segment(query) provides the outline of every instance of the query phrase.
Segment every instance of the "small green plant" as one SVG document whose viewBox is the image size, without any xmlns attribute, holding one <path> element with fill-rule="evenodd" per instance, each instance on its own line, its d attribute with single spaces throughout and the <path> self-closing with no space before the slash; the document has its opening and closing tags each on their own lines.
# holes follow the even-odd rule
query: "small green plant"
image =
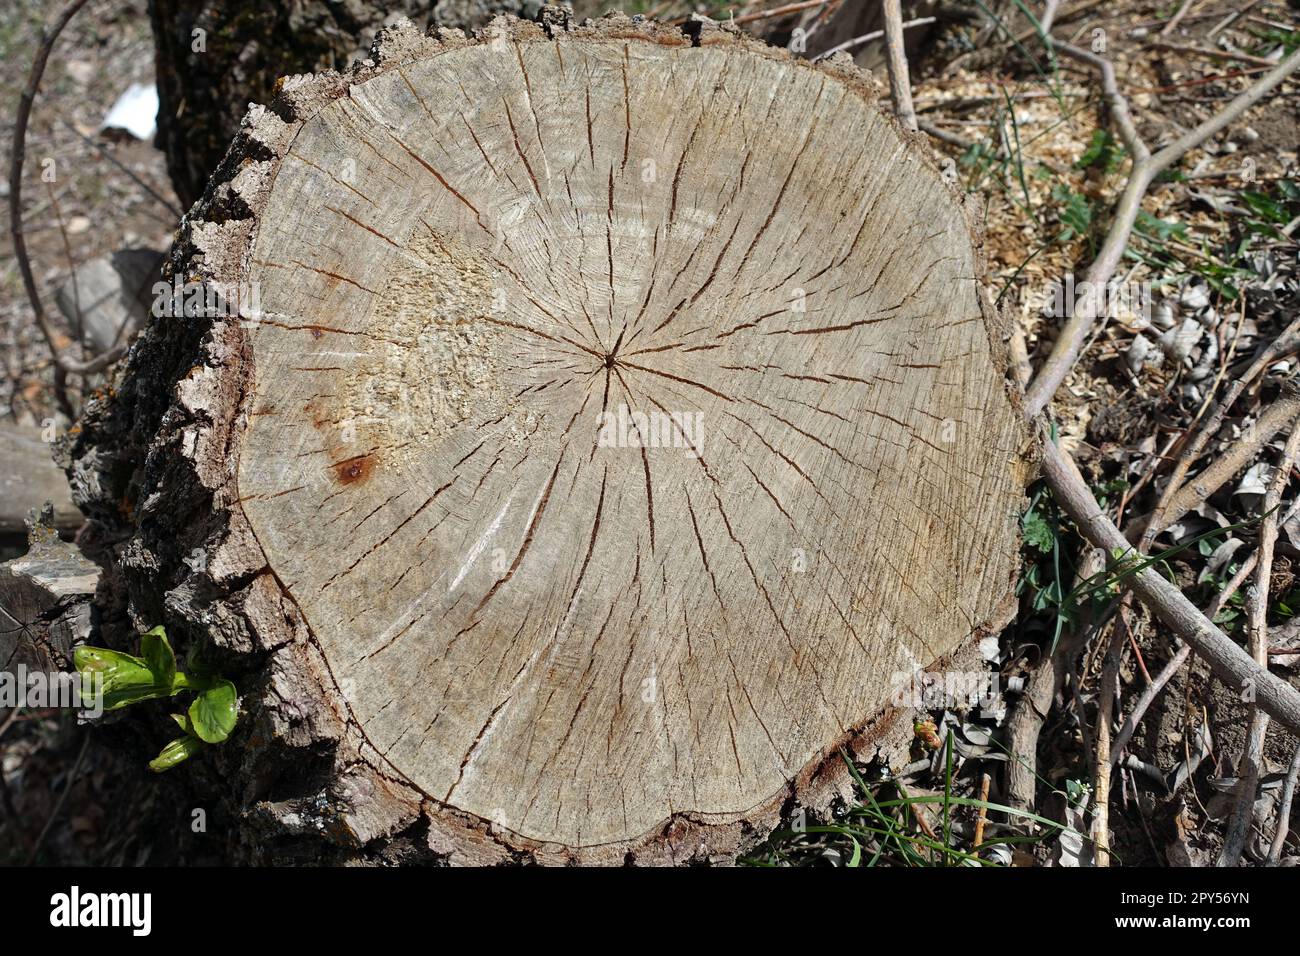
<svg viewBox="0 0 1300 956">
<path fill-rule="evenodd" d="M 86 686 L 95 688 L 98 702 L 105 711 L 117 710 L 145 700 L 173 697 L 184 692 L 194 693 L 195 697 L 185 712 L 171 715 L 184 734 L 167 744 L 149 766 L 155 773 L 168 770 L 197 753 L 204 744 L 218 744 L 226 740 L 236 724 L 238 712 L 238 694 L 232 682 L 217 675 L 188 675 L 177 670 L 175 655 L 160 624 L 141 637 L 141 657 L 99 647 L 81 646 L 74 650 L 74 665 Z"/>
<path fill-rule="evenodd" d="M 1122 163 L 1125 154 L 1123 149 L 1107 129 L 1094 130 L 1088 145 L 1083 153 L 1073 165 L 1076 170 L 1094 168 L 1106 175 L 1116 171 Z"/>
<path fill-rule="evenodd" d="M 884 781 L 875 786 L 869 785 L 847 753 L 840 752 L 856 785 L 859 799 L 832 822 L 824 825 L 807 825 L 774 833 L 768 843 L 740 861 L 745 866 L 811 865 L 826 860 L 828 852 L 846 868 L 879 866 L 926 867 L 962 866 L 985 867 L 1003 866 L 987 852 L 997 847 L 1013 848 L 1038 843 L 1063 831 L 1063 825 L 1038 815 L 1001 804 L 957 795 L 954 790 L 953 741 L 949 732 L 946 747 L 942 794 L 912 795 L 898 778 Z M 1003 814 L 1009 823 L 1036 824 L 1046 831 L 1040 835 L 992 834 L 978 845 L 962 841 L 954 826 L 954 809 L 971 814 Z M 931 826 L 928 814 L 937 811 L 938 820 Z"/>
<path fill-rule="evenodd" d="M 1270 241 L 1287 241 L 1290 237 L 1281 230 L 1300 213 L 1300 186 L 1293 179 L 1281 179 L 1260 190 L 1246 190 L 1240 193 L 1240 199 L 1249 212 L 1246 224 L 1247 237 L 1237 254 L 1244 255 L 1250 245 L 1249 238 L 1261 236 Z"/>
</svg>

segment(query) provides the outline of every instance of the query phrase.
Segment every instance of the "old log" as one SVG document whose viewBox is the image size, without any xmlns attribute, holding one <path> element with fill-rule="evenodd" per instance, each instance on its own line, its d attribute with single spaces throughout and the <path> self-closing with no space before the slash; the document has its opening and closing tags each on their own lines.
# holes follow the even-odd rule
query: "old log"
<svg viewBox="0 0 1300 956">
<path fill-rule="evenodd" d="M 923 142 L 886 115 L 874 84 L 842 57 L 816 66 L 709 24 L 685 32 L 616 16 L 578 26 L 548 8 L 539 24 L 500 18 L 476 39 L 399 27 L 381 33 L 370 61 L 349 73 L 287 79 L 269 110 L 255 106 L 174 250 L 171 272 L 221 291 L 219 314 L 157 319 L 142 333 L 113 396 L 93 406 L 74 451 L 73 484 L 114 553 L 138 625 L 166 624 L 177 642 L 205 646 L 239 682 L 244 716 L 234 737 L 211 755 L 242 814 L 243 850 L 254 859 L 438 857 L 461 861 L 678 862 L 733 854 L 769 831 L 792 800 L 818 806 L 843 785 L 841 747 L 861 751 L 895 733 L 899 676 L 951 665 L 1009 617 L 1030 438 L 1006 383 L 1003 326 L 983 293 L 978 229 Z"/>
</svg>

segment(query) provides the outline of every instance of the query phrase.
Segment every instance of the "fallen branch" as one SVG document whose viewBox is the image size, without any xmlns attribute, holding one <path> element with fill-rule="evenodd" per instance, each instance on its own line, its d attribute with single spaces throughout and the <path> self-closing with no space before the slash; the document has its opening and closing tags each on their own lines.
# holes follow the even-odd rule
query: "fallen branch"
<svg viewBox="0 0 1300 956">
<path fill-rule="evenodd" d="M 864 44 L 881 38 L 885 31 L 877 30 L 845 41 L 819 54 L 812 59 L 816 62 L 828 58 L 838 53 L 847 51 Z M 922 17 L 902 23 L 902 30 L 935 23 L 936 17 Z"/>
<path fill-rule="evenodd" d="M 1179 24 L 1192 6 L 1193 0 L 1184 0 L 1179 8 L 1161 30 L 1160 35 L 1165 36 L 1171 33 Z"/>
<path fill-rule="evenodd" d="M 1300 451 L 1300 424 L 1293 427 L 1283 451 L 1277 472 L 1270 483 L 1261 506 L 1264 514 L 1259 537 L 1254 586 L 1248 593 L 1248 636 L 1250 652 L 1257 664 L 1267 670 L 1269 636 L 1267 613 L 1273 563 L 1273 553 L 1278 534 L 1278 509 Z M 1218 866 L 1234 866 L 1239 862 L 1250 833 L 1256 793 L 1258 789 L 1269 717 L 1259 712 L 1258 703 L 1252 703 L 1250 732 L 1238 772 L 1237 802 L 1226 835 Z"/>
<path fill-rule="evenodd" d="M 1131 562 L 1140 555 L 1099 506 L 1074 462 L 1052 442 L 1044 441 L 1042 462 L 1043 474 L 1057 501 L 1089 542 L 1105 550 L 1108 563 L 1119 572 L 1126 573 L 1125 582 L 1159 620 L 1189 643 L 1228 687 L 1240 691 L 1250 688 L 1254 691 L 1260 709 L 1293 731 L 1300 732 L 1300 693 L 1288 683 L 1261 666 L 1226 634 L 1209 620 L 1178 588 L 1151 566 L 1129 574 Z"/>
<path fill-rule="evenodd" d="M 1146 520 L 1139 550 L 1148 551 L 1155 538 L 1176 518 L 1167 518 L 1170 502 L 1182 487 L 1188 471 L 1204 450 L 1209 441 L 1218 431 L 1226 416 L 1245 389 L 1268 367 L 1284 354 L 1300 346 L 1300 319 L 1295 319 L 1251 364 L 1243 375 L 1232 384 L 1223 398 L 1201 425 L 1190 443 L 1185 447 L 1152 513 Z"/>
<path fill-rule="evenodd" d="M 805 2 L 791 3 L 764 11 L 757 12 L 736 17 L 730 21 L 736 25 L 767 19 L 801 11 L 815 7 L 828 5 L 833 0 L 805 0 Z"/>
<path fill-rule="evenodd" d="M 1155 40 L 1150 44 L 1154 47 L 1195 56 L 1199 56 L 1226 61 L 1240 62 L 1252 65 L 1271 67 L 1275 65 L 1276 61 L 1239 52 L 1233 52 L 1212 48 L 1199 47 L 1194 45 L 1174 43 L 1161 40 Z"/>
<path fill-rule="evenodd" d="M 970 147 L 971 143 L 963 138 L 927 122 L 918 122 L 918 129 L 941 141 L 965 150 Z"/>
<path fill-rule="evenodd" d="M 1207 32 L 1207 39 L 1211 39 L 1221 31 L 1229 26 L 1239 18 L 1248 13 L 1261 1 L 1259 0 L 1251 0 L 1244 6 L 1229 14 L 1221 20 Z"/>
<path fill-rule="evenodd" d="M 1026 810 L 1033 805 L 1037 782 L 1037 746 L 1042 727 L 1078 653 L 1109 621 L 1117 602 L 1113 602 L 1089 627 L 1071 627 L 1062 636 L 1054 652 L 1040 659 L 1030 674 L 1024 689 L 1008 716 L 1006 723 L 1006 746 L 1011 758 L 1008 763 L 1005 784 L 1006 799 L 1010 806 Z M 1103 563 L 1097 549 L 1090 549 L 1075 575 L 1074 586 L 1091 577 L 1102 569 Z"/>
<path fill-rule="evenodd" d="M 1050 35 L 1059 4 L 1059 0 L 1046 0 L 1043 13 L 1039 20 L 1039 28 L 1044 36 Z"/>
<path fill-rule="evenodd" d="M 1065 43 L 1055 43 L 1055 50 L 1100 69 L 1104 92 L 1120 135 L 1132 156 L 1132 164 L 1127 182 L 1102 248 L 1087 272 L 1085 289 L 1101 289 L 1106 287 L 1119 264 L 1141 207 L 1141 201 L 1158 174 L 1235 120 L 1300 66 L 1300 48 L 1294 51 L 1255 84 L 1213 116 L 1156 153 L 1151 153 L 1136 131 L 1125 99 L 1118 91 L 1113 68 L 1107 59 Z M 1043 411 L 1080 355 L 1097 319 L 1104 296 L 1087 293 L 1081 295 L 1070 318 L 1064 325 L 1048 358 L 1031 384 L 1026 399 L 1026 413 L 1031 419 Z"/>
<path fill-rule="evenodd" d="M 1300 389 L 1291 387 L 1284 390 L 1281 396 L 1264 410 L 1248 435 L 1235 442 L 1200 473 L 1171 495 L 1157 521 L 1153 517 L 1148 524 L 1142 540 L 1152 539 L 1185 514 L 1199 506 L 1254 458 L 1261 448 L 1277 434 L 1292 424 L 1300 414 Z"/>
<path fill-rule="evenodd" d="M 1114 765 L 1111 758 L 1111 731 L 1115 708 L 1119 693 L 1119 672 L 1123 657 L 1124 637 L 1127 629 L 1132 597 L 1131 593 L 1124 595 L 1119 624 L 1114 626 L 1107 648 L 1101 677 L 1099 682 L 1094 755 L 1093 791 L 1094 811 L 1092 826 L 1095 866 L 1108 867 L 1110 863 L 1108 818 L 1111 772 Z"/>
<path fill-rule="evenodd" d="M 800 2 L 785 4 L 777 7 L 732 18 L 726 21 L 718 21 L 737 25 L 764 20 L 827 5 L 835 2 L 835 0 L 800 0 Z M 675 18 L 668 23 L 679 26 L 691 20 L 690 16 Z"/>
<path fill-rule="evenodd" d="M 1162 690 L 1190 657 L 1193 647 L 1184 643 L 1174 656 L 1145 688 L 1116 736 L 1111 759 L 1112 767 L 1117 762 L 1119 755 L 1125 748 L 1146 712 Z M 1206 617 L 1212 621 L 1236 592 L 1254 568 L 1257 555 L 1252 555 L 1239 569 L 1235 575 L 1217 595 L 1205 613 Z"/>
</svg>

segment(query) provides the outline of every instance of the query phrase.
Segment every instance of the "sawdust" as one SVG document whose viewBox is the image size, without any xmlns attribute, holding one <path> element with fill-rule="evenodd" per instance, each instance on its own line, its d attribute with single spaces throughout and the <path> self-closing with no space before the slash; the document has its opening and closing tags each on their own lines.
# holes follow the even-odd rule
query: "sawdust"
<svg viewBox="0 0 1300 956">
<path fill-rule="evenodd" d="M 430 449 L 473 413 L 481 420 L 505 415 L 512 440 L 521 441 L 538 426 L 532 413 L 508 399 L 500 384 L 507 379 L 496 343 L 505 332 L 491 320 L 503 317 L 505 299 L 488 257 L 456 237 L 419 229 L 395 261 L 367 327 L 375 343 L 346 373 L 343 419 L 372 446 L 388 449 L 390 462 L 416 467 Z"/>
</svg>

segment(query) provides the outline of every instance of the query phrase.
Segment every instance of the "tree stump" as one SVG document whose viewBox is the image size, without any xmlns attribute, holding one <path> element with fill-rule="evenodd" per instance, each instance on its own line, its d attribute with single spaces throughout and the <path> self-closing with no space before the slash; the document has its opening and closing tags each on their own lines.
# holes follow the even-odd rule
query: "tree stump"
<svg viewBox="0 0 1300 956">
<path fill-rule="evenodd" d="M 225 315 L 155 320 L 134 350 L 116 397 L 93 410 L 75 454 L 74 483 L 105 537 L 125 539 L 119 562 L 138 627 L 165 622 L 177 640 L 212 646 L 239 680 L 245 715 L 233 740 L 216 751 L 254 859 L 422 854 L 467 861 L 677 862 L 732 854 L 766 834 L 792 799 L 814 804 L 842 785 L 839 751 L 883 739 L 898 675 L 956 659 L 1008 619 L 1029 439 L 1006 383 L 1002 324 L 982 292 L 978 232 L 924 144 L 886 116 L 873 83 L 844 59 L 815 66 L 708 24 L 682 31 L 616 16 L 578 26 L 548 8 L 540 25 L 500 18 L 476 39 L 398 27 L 381 34 L 369 62 L 348 73 L 286 79 L 270 109 L 255 106 L 173 253 L 172 274 L 222 290 Z"/>
</svg>

